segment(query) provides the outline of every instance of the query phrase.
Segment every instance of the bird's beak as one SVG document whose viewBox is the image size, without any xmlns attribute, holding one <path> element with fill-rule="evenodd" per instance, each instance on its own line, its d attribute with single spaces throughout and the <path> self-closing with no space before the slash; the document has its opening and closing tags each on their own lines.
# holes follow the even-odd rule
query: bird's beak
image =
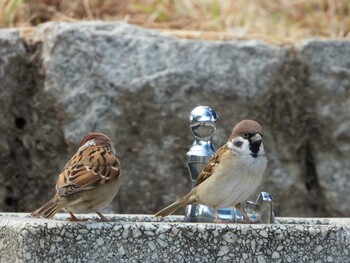
<svg viewBox="0 0 350 263">
<path fill-rule="evenodd" d="M 261 134 L 258 133 L 256 134 L 252 137 L 251 138 L 252 143 L 261 143 L 262 142 L 262 138 Z"/>
</svg>

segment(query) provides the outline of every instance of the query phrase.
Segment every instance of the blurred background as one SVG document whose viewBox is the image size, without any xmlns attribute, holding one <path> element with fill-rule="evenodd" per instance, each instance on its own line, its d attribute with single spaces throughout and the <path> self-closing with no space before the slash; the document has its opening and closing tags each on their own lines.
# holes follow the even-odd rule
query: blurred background
<svg viewBox="0 0 350 263">
<path fill-rule="evenodd" d="M 270 1 L 260 0 L 237 0 L 233 1 L 227 0 L 86 0 L 73 1 L 63 0 L 0 0 L 0 27 L 27 26 L 35 26 L 48 21 L 64 21 L 75 22 L 81 20 L 88 20 L 123 21 L 144 27 L 168 31 L 171 30 L 173 34 L 185 37 L 210 39 L 251 38 L 283 43 L 312 37 L 335 38 L 350 38 L 350 19 L 349 12 L 350 0 L 297 0 L 293 1 L 285 0 L 274 0 Z"/>
<path fill-rule="evenodd" d="M 116 198 L 106 212 L 152 214 L 190 190 L 190 179 L 185 163 L 185 156 L 193 141 L 187 124 L 189 112 L 198 105 L 209 105 L 219 115 L 218 128 L 213 141 L 216 149 L 225 143 L 233 126 L 243 118 L 255 119 L 263 124 L 265 146 L 268 158 L 268 165 L 260 191 L 267 191 L 274 197 L 276 216 L 350 216 L 350 161 L 350 63 L 350 1 L 322 0 L 248 0 L 223 1 L 215 0 L 119 0 L 82 0 L 78 1 L 54 0 L 0 0 L 0 178 L 0 211 L 15 212 L 30 212 L 47 202 L 54 194 L 58 173 L 75 152 L 82 137 L 90 131 L 104 132 L 112 138 L 123 168 L 123 184 Z"/>
</svg>

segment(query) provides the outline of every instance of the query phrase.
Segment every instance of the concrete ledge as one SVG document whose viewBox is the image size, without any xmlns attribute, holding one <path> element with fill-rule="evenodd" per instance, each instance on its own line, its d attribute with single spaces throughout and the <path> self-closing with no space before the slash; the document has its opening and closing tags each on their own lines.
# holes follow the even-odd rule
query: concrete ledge
<svg viewBox="0 0 350 263">
<path fill-rule="evenodd" d="M 277 218 L 277 223 L 270 225 L 191 223 L 182 223 L 183 217 L 176 216 L 160 219 L 144 215 L 112 215 L 108 216 L 111 222 L 103 223 L 92 221 L 73 223 L 65 221 L 67 214 L 60 214 L 53 220 L 31 218 L 26 214 L 14 214 L 2 213 L 0 217 L 0 257 L 2 262 L 226 262 L 350 262 L 350 219 L 325 219 L 313 218 L 309 219 L 287 218 Z M 95 215 L 86 215 L 92 217 Z"/>
</svg>

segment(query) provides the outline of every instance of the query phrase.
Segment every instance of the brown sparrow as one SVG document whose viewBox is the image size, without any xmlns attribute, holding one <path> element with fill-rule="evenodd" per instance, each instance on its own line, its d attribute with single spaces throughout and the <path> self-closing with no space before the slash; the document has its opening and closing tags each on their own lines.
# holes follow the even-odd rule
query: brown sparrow
<svg viewBox="0 0 350 263">
<path fill-rule="evenodd" d="M 32 216 L 42 216 L 46 218 L 50 218 L 56 214 L 62 208 L 70 213 L 70 221 L 80 221 L 72 213 L 85 213 L 96 212 L 103 221 L 107 219 L 98 211 L 110 203 L 115 196 L 119 188 L 121 181 L 121 167 L 118 159 L 115 155 L 115 150 L 109 138 L 105 135 L 101 133 L 89 133 L 84 137 L 80 143 L 80 147 L 76 153 L 66 165 L 60 173 L 56 185 L 56 195 L 45 205 L 32 213 Z"/>
<path fill-rule="evenodd" d="M 225 207 L 235 207 L 240 210 L 246 222 L 251 222 L 248 216 L 241 206 L 241 205 L 258 187 L 262 179 L 263 174 L 267 164 L 267 160 L 262 141 L 262 126 L 258 123 L 252 120 L 243 120 L 235 126 L 226 144 L 217 150 L 197 178 L 195 187 L 189 193 L 162 210 L 155 214 L 155 216 L 166 216 L 171 214 L 183 206 L 190 204 L 203 204 L 214 208 L 215 214 L 215 221 L 220 222 L 218 215 L 217 209 Z"/>
</svg>

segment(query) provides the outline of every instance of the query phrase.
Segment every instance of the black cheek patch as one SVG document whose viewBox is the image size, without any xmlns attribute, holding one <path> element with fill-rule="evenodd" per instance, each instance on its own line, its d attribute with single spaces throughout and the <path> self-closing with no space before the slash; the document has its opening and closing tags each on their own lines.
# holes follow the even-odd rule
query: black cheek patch
<svg viewBox="0 0 350 263">
<path fill-rule="evenodd" d="M 242 146 L 243 142 L 239 141 L 235 141 L 234 144 L 236 147 L 240 148 Z"/>
</svg>

